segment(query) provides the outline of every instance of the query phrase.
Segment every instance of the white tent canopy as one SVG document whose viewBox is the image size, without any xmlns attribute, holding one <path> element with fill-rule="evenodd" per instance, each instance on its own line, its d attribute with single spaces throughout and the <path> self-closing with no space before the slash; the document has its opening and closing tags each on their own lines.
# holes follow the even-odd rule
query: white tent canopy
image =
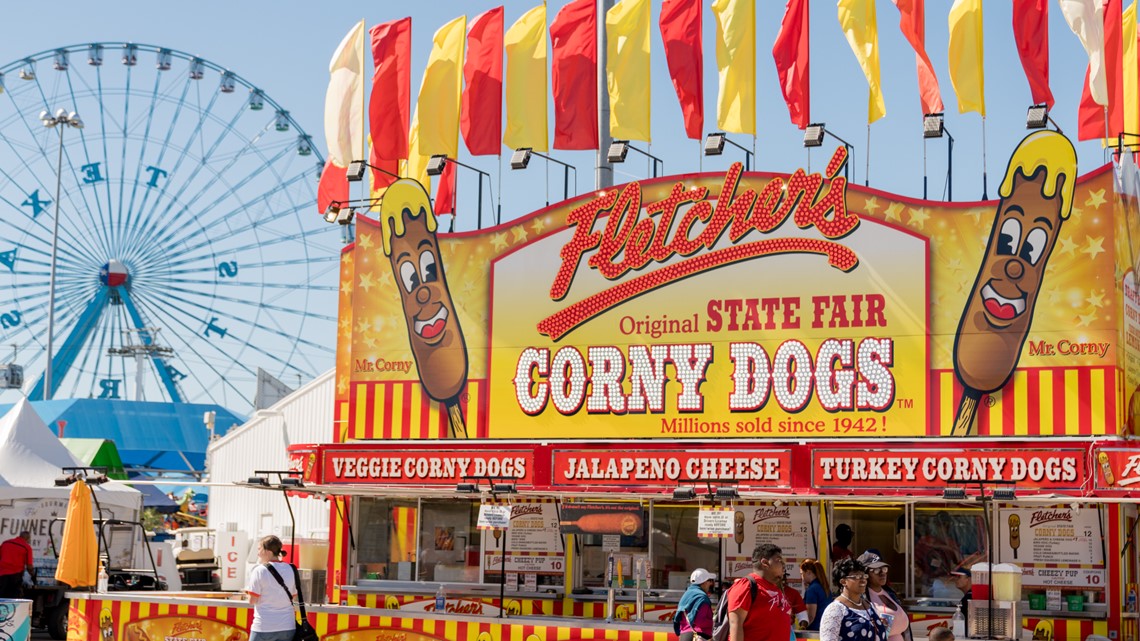
<svg viewBox="0 0 1140 641">
<path fill-rule="evenodd" d="M 28 401 L 23 399 L 9 410 L 0 420 L 0 506 L 12 500 L 67 497 L 70 491 L 69 487 L 55 487 L 55 479 L 62 475 L 64 467 L 80 467 L 84 465 L 60 441 L 39 416 Z M 135 489 L 116 483 L 92 486 L 100 505 L 127 507 L 136 512 L 141 509 L 141 493 Z"/>
</svg>

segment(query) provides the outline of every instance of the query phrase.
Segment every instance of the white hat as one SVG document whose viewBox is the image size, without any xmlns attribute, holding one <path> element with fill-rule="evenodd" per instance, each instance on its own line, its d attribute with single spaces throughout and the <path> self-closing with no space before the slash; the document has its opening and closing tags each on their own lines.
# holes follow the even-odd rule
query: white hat
<svg viewBox="0 0 1140 641">
<path fill-rule="evenodd" d="M 690 579 L 691 584 L 701 584 L 707 581 L 716 579 L 716 575 L 709 572 L 703 568 L 698 568 L 692 572 Z"/>
</svg>

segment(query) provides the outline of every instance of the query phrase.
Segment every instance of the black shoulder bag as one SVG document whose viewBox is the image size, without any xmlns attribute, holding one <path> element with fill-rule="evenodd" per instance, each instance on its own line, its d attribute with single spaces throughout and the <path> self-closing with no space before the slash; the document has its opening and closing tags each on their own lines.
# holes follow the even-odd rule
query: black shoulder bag
<svg viewBox="0 0 1140 641">
<path fill-rule="evenodd" d="M 299 576 L 299 572 L 294 564 L 289 564 L 293 571 L 296 584 L 296 595 L 298 606 L 300 613 L 300 620 L 296 625 L 296 629 L 293 637 L 293 641 L 320 641 L 314 629 L 308 621 Z M 270 563 L 266 563 L 265 566 L 285 592 L 292 598 L 281 576 Z"/>
</svg>

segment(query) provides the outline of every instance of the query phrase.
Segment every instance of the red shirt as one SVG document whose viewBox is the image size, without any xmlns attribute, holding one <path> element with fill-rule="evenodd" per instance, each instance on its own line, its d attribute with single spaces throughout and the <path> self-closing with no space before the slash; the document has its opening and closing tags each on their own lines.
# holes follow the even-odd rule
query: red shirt
<svg viewBox="0 0 1140 641">
<path fill-rule="evenodd" d="M 30 545 L 20 537 L 15 537 L 0 544 L 0 576 L 16 574 L 21 574 L 29 566 L 33 566 L 33 551 Z"/>
<path fill-rule="evenodd" d="M 746 609 L 747 615 L 743 626 L 745 639 L 730 639 L 730 641 L 787 641 L 791 635 L 791 606 L 782 590 L 756 573 L 751 574 L 757 585 L 756 598 L 750 603 L 750 589 L 747 580 L 736 581 L 727 593 L 729 612 Z"/>
<path fill-rule="evenodd" d="M 798 591 L 789 585 L 784 585 L 784 593 L 789 602 L 791 609 L 793 615 L 807 611 L 806 604 L 802 596 Z"/>
</svg>

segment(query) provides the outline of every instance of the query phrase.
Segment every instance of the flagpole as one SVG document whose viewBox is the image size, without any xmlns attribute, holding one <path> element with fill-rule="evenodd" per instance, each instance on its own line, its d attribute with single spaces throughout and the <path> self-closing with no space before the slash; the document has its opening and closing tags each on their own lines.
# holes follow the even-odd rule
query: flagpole
<svg viewBox="0 0 1140 641">
<path fill-rule="evenodd" d="M 606 37 L 606 15 L 614 4 L 614 0 L 598 0 L 598 15 L 596 20 L 598 73 L 598 136 L 599 147 L 596 151 L 595 178 L 595 189 L 600 190 L 613 185 L 613 167 L 608 161 L 607 152 L 612 140 L 609 127 L 610 114 L 606 73 L 608 47 Z"/>
<path fill-rule="evenodd" d="M 983 114 L 982 119 L 982 144 L 983 166 L 983 191 L 982 200 L 988 200 L 987 176 L 986 159 L 987 158 L 986 151 L 986 132 L 985 130 L 986 118 Z"/>
<path fill-rule="evenodd" d="M 369 97 L 365 89 L 365 61 L 367 53 L 367 38 L 362 36 L 361 40 L 359 62 L 359 71 L 362 107 L 360 117 L 360 159 L 368 161 L 366 137 L 365 132 L 369 130 L 366 128 Z M 370 176 L 368 181 L 360 180 L 360 187 L 363 191 L 360 198 L 367 198 L 371 196 L 370 192 L 373 188 L 372 181 L 374 177 Z M 366 22 L 362 18 L 361 22 L 363 34 L 367 36 L 367 29 Z"/>
<path fill-rule="evenodd" d="M 870 143 L 871 145 L 871 125 L 868 121 L 867 128 L 867 139 L 865 149 L 865 186 L 869 186 L 869 170 L 871 150 Z"/>
</svg>

